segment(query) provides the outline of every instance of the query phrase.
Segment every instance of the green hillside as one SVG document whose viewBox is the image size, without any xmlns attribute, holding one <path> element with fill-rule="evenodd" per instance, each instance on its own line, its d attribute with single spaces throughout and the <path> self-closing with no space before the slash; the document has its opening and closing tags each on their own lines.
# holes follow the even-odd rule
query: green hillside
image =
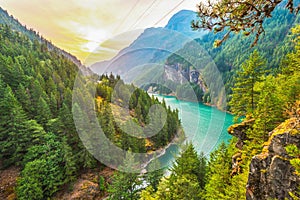
<svg viewBox="0 0 300 200">
<path fill-rule="evenodd" d="M 38 38 L 32 39 L 5 24 L 0 26 L 0 120 L 0 168 L 4 170 L 16 167 L 21 170 L 16 185 L 12 181 L 11 185 L 15 187 L 15 194 L 18 199 L 44 199 L 52 197 L 59 191 L 72 186 L 79 176 L 87 170 L 94 169 L 101 170 L 105 167 L 93 157 L 83 144 L 77 132 L 73 119 L 72 112 L 81 112 L 79 107 L 72 107 L 72 96 L 74 84 L 78 71 L 78 65 L 60 52 L 47 47 L 47 43 L 41 42 Z M 97 119 L 103 128 L 104 133 L 118 146 L 125 150 L 130 149 L 134 152 L 146 153 L 152 150 L 161 148 L 168 144 L 175 136 L 180 128 L 177 111 L 172 111 L 163 104 L 167 112 L 167 121 L 161 131 L 149 140 L 130 137 L 123 133 L 114 120 L 113 115 L 113 108 L 116 108 L 116 113 L 121 108 L 119 104 L 114 105 L 110 103 L 110 96 L 116 83 L 120 81 L 123 89 L 117 100 L 121 102 L 123 97 L 127 95 L 130 90 L 136 91 L 130 101 L 131 116 L 135 123 L 144 125 L 149 123 L 147 116 L 148 109 L 154 104 L 160 104 L 157 99 L 152 98 L 146 93 L 130 85 L 126 85 L 118 78 L 103 75 L 102 77 L 94 76 L 93 88 L 97 91 L 96 96 L 90 96 L 82 91 L 75 93 L 80 97 L 95 99 L 102 99 L 93 110 L 97 113 Z M 4 189 L 4 193 L 14 192 L 11 187 Z"/>
</svg>

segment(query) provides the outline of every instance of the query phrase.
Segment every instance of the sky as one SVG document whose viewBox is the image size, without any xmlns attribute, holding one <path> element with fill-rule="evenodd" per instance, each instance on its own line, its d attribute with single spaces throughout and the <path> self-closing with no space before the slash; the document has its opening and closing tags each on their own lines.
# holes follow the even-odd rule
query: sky
<svg viewBox="0 0 300 200">
<path fill-rule="evenodd" d="M 34 29 L 47 39 L 59 47 L 71 53 L 81 60 L 84 64 L 89 65 L 94 62 L 109 59 L 116 55 L 118 51 L 127 46 L 146 28 L 151 27 L 161 27 L 165 26 L 170 18 L 177 12 L 183 9 L 187 9 L 196 11 L 196 5 L 201 0 L 69 0 L 65 1 L 59 0 L 0 0 L 0 6 L 26 26 Z"/>
</svg>

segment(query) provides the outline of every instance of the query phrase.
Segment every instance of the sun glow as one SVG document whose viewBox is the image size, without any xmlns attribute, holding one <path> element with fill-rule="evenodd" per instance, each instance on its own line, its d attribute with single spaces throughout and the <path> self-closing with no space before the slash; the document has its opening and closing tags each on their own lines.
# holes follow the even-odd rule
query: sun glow
<svg viewBox="0 0 300 200">
<path fill-rule="evenodd" d="M 116 41 L 108 41 L 116 36 L 125 32 L 154 26 L 164 26 L 172 15 L 180 10 L 185 9 L 195 10 L 198 0 L 191 0 L 187 1 L 177 0 L 172 0 L 171 4 L 169 0 L 163 0 L 159 1 L 155 0 L 143 0 L 139 1 L 133 0 L 91 0 L 87 1 L 75 0 L 66 1 L 52 0 L 46 0 L 42 1 L 38 0 L 0 0 L 0 6 L 11 14 L 22 23 L 37 31 L 47 39 L 52 41 L 56 45 L 77 56 L 83 63 L 90 64 L 94 62 L 111 58 L 122 48 L 128 46 L 138 35 L 133 35 L 123 39 L 119 45 Z M 91 53 L 97 51 L 97 57 L 93 60 L 89 58 Z"/>
</svg>

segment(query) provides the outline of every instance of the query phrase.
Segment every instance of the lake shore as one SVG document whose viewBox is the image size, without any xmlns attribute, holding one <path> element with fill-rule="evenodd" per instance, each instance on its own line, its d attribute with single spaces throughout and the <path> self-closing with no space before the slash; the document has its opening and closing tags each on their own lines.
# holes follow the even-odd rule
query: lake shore
<svg viewBox="0 0 300 200">
<path fill-rule="evenodd" d="M 168 105 L 173 109 L 178 109 L 181 123 L 184 129 L 186 138 L 194 144 L 198 153 L 203 152 L 209 153 L 212 151 L 207 149 L 210 145 L 217 146 L 221 141 L 226 141 L 232 137 L 227 133 L 227 129 L 231 124 L 232 126 L 233 116 L 231 113 L 222 111 L 215 106 L 206 104 L 202 102 L 198 103 L 187 101 L 178 100 L 175 96 L 168 96 L 156 94 L 153 94 L 155 98 L 156 96 L 161 102 L 164 97 L 167 106 Z M 169 161 L 173 159 L 173 155 L 169 153 L 175 149 L 171 142 L 168 146 L 155 152 L 160 154 L 154 157 L 158 157 L 163 166 L 171 165 Z M 147 163 L 146 167 L 153 159 L 149 156 L 149 162 L 145 161 Z"/>
<path fill-rule="evenodd" d="M 183 130 L 183 127 L 180 127 L 180 128 L 175 136 L 171 142 L 166 146 L 150 153 L 148 155 L 152 157 L 146 162 L 146 163 L 142 165 L 143 170 L 144 168 L 144 173 L 146 173 L 147 169 L 146 169 L 150 163 L 154 160 L 159 158 L 164 155 L 165 155 L 167 149 L 171 147 L 172 145 L 176 145 L 180 146 L 186 139 L 186 137 Z"/>
<path fill-rule="evenodd" d="M 229 114 L 233 115 L 233 113 L 227 110 L 222 109 L 217 106 L 217 105 L 210 103 L 199 101 L 193 101 L 189 99 L 185 98 L 178 98 L 175 93 L 168 94 L 164 94 L 154 93 L 148 92 L 149 95 L 158 95 L 166 97 L 173 97 L 177 99 L 177 100 L 189 102 L 196 103 L 202 103 L 204 105 L 215 108 L 223 112 L 225 112 Z"/>
</svg>

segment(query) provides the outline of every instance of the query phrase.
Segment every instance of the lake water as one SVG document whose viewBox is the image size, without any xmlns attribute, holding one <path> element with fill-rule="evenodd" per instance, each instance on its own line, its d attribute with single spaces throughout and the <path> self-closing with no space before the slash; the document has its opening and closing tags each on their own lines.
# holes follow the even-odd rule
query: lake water
<svg viewBox="0 0 300 200">
<path fill-rule="evenodd" d="M 158 95 L 153 95 L 161 101 L 164 98 L 167 105 L 174 109 L 179 109 L 179 117 L 182 123 L 183 128 L 188 141 L 192 142 L 194 146 L 198 153 L 203 152 L 206 156 L 219 145 L 223 141 L 227 142 L 232 137 L 227 133 L 227 129 L 232 123 L 233 119 L 233 115 L 221 111 L 213 107 L 198 103 L 179 100 L 174 97 Z M 176 154 L 178 154 L 179 149 L 177 145 L 171 145 L 166 151 L 164 155 L 159 158 L 162 166 L 170 166 L 172 163 Z"/>
</svg>

